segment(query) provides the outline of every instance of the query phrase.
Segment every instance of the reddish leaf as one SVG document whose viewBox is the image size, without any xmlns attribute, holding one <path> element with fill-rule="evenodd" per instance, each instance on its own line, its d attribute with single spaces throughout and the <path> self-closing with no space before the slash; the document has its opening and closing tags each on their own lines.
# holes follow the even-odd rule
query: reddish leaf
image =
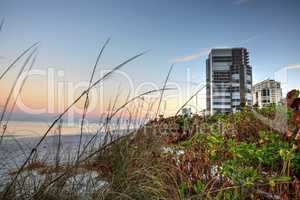
<svg viewBox="0 0 300 200">
<path fill-rule="evenodd" d="M 299 111 L 295 111 L 293 115 L 293 119 L 295 124 L 298 129 L 300 128 L 300 111 L 298 110 Z"/>
<path fill-rule="evenodd" d="M 285 134 L 285 136 L 288 140 L 289 139 L 292 137 L 293 133 L 292 131 L 288 130 L 287 131 Z"/>
<path fill-rule="evenodd" d="M 288 191 L 284 191 L 283 193 L 281 193 L 280 197 L 281 195 L 281 200 L 289 200 L 289 198 L 287 192 Z"/>
<path fill-rule="evenodd" d="M 288 91 L 287 98 L 288 99 L 294 99 L 298 97 L 300 93 L 299 90 L 294 90 L 296 89 L 292 90 L 289 92 Z"/>
<path fill-rule="evenodd" d="M 296 98 L 299 96 L 299 90 L 293 90 L 289 92 L 288 93 L 286 98 L 287 104 L 290 108 Z"/>
<path fill-rule="evenodd" d="M 299 171 L 295 171 L 294 173 L 295 177 L 294 182 L 293 180 L 292 185 L 294 189 L 294 191 L 296 191 L 294 200 L 295 199 L 299 199 L 299 192 L 298 192 L 300 189 L 300 183 L 299 178 L 300 176 Z"/>
<path fill-rule="evenodd" d="M 295 137 L 295 140 L 299 141 L 300 139 L 300 131 L 299 129 Z"/>
<path fill-rule="evenodd" d="M 295 109 L 296 110 L 300 110 L 300 98 L 299 97 L 295 99 L 294 98 L 292 105 L 291 103 L 291 108 Z"/>
</svg>

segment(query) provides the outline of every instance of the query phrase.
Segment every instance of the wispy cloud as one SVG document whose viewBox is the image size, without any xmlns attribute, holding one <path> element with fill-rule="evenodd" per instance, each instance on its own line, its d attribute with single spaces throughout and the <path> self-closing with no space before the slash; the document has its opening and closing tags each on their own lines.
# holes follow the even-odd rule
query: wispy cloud
<svg viewBox="0 0 300 200">
<path fill-rule="evenodd" d="M 205 48 L 201 50 L 192 54 L 183 56 L 181 57 L 175 58 L 170 60 L 169 62 L 173 63 L 186 62 L 198 59 L 202 57 L 207 56 L 211 49 L 212 48 Z"/>
<path fill-rule="evenodd" d="M 241 41 L 237 42 L 232 42 L 231 45 L 225 46 L 219 46 L 207 48 L 204 48 L 197 52 L 193 53 L 189 55 L 184 55 L 186 56 L 179 57 L 169 60 L 170 63 L 176 63 L 187 62 L 202 58 L 203 57 L 207 57 L 212 48 L 223 48 L 238 47 L 244 45 L 253 41 L 256 40 L 262 36 L 262 34 L 257 34 L 252 36 L 251 36 Z"/>
<path fill-rule="evenodd" d="M 217 48 L 230 48 L 227 46 L 214 46 L 216 47 L 204 48 L 197 52 L 193 53 L 189 55 L 184 55 L 186 56 L 179 57 L 169 60 L 170 63 L 174 63 L 187 62 L 199 59 L 203 57 L 207 57 L 209 53 L 212 50 L 210 49 Z"/>
<path fill-rule="evenodd" d="M 291 64 L 286 66 L 288 67 L 286 68 L 291 69 L 300 69 L 300 64 Z"/>
<path fill-rule="evenodd" d="M 235 45 L 234 43 L 235 46 L 244 45 L 258 39 L 263 35 L 261 34 L 257 34 L 252 36 L 251 35 L 248 39 L 247 37 L 246 39 L 236 43 Z"/>
<path fill-rule="evenodd" d="M 235 0 L 234 3 L 236 5 L 240 5 L 245 4 L 251 1 L 252 0 Z"/>
<path fill-rule="evenodd" d="M 4 27 L 4 18 L 3 18 L 0 23 L 0 30 L 1 32 L 3 25 Z"/>
</svg>

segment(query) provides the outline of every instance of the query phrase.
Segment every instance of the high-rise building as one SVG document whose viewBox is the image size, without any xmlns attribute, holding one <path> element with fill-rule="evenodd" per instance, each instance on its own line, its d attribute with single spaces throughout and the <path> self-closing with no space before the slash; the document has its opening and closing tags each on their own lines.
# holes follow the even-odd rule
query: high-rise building
<svg viewBox="0 0 300 200">
<path fill-rule="evenodd" d="M 282 91 L 280 82 L 275 81 L 275 80 L 268 79 L 254 85 L 253 88 L 252 92 L 253 98 L 253 105 L 257 105 L 258 107 L 262 107 L 268 104 L 273 103 L 277 104 L 281 102 L 282 98 Z"/>
<path fill-rule="evenodd" d="M 207 92 L 207 110 L 210 115 L 217 113 L 223 113 L 234 112 L 240 110 L 243 105 L 252 105 L 252 69 L 249 63 L 249 54 L 246 48 L 219 48 L 217 49 L 212 49 L 206 61 L 206 72 Z"/>
</svg>

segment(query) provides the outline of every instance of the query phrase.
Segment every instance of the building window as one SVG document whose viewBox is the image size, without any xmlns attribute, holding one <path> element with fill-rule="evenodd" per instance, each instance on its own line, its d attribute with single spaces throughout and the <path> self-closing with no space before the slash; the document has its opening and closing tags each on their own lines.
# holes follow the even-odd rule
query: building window
<svg viewBox="0 0 300 200">
<path fill-rule="evenodd" d="M 262 92 L 262 96 L 270 96 L 270 92 L 269 89 L 263 89 Z"/>
</svg>

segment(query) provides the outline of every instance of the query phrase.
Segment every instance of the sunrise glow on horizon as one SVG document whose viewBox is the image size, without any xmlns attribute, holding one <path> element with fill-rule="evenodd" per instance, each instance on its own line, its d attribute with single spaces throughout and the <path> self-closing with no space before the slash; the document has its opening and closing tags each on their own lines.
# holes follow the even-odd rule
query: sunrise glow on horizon
<svg viewBox="0 0 300 200">
<path fill-rule="evenodd" d="M 1 16 L 5 22 L 0 33 L 0 73 L 22 52 L 35 42 L 40 41 L 36 63 L 33 68 L 35 74 L 29 77 L 19 98 L 25 106 L 43 114 L 58 114 L 70 104 L 87 86 L 97 54 L 108 37 L 112 38 L 104 52 L 95 75 L 94 81 L 106 72 L 132 56 L 149 49 L 148 53 L 127 65 L 92 92 L 96 93 L 89 114 L 95 116 L 106 111 L 112 105 L 115 98 L 119 98 L 118 106 L 125 102 L 129 92 L 130 99 L 148 90 L 162 88 L 171 63 L 175 64 L 169 80 L 169 87 L 175 87 L 176 91 L 167 91 L 164 95 L 162 113 L 169 115 L 175 114 L 177 110 L 205 81 L 205 61 L 211 48 L 220 47 L 244 47 L 250 50 L 250 64 L 253 69 L 253 81 L 258 82 L 268 78 L 278 78 L 277 72 L 281 69 L 292 64 L 296 65 L 300 62 L 298 54 L 300 46 L 297 37 L 300 28 L 292 25 L 299 17 L 296 7 L 278 0 L 272 2 L 272 12 L 268 7 L 268 1 L 261 2 L 254 0 L 245 1 L 238 3 L 234 0 L 213 4 L 209 1 L 181 2 L 159 2 L 159 8 L 156 1 L 136 2 L 130 6 L 122 1 L 92 1 L 88 3 L 68 1 L 51 1 L 45 2 L 31 1 L 29 3 L 14 1 L 1 1 L 0 5 Z M 0 89 L 1 96 L 0 105 L 3 106 L 14 79 L 24 60 L 23 58 L 1 82 Z M 195 110 L 203 110 L 206 106 L 205 88 L 189 105 Z M 299 71 L 290 72 L 286 88 L 297 87 L 297 79 Z M 76 113 L 80 113 L 84 100 L 75 105 Z M 151 97 L 151 101 L 159 101 L 160 92 Z M 119 10 L 115 3 L 122 4 L 123 10 Z M 141 106 L 139 101 L 130 106 Z M 155 114 L 157 105 L 150 110 Z M 256 23 L 258 17 L 264 23 Z M 63 12 L 66 8 L 72 12 Z M 226 16 L 222 11 L 227 9 Z M 147 112 L 146 103 L 143 108 Z M 234 29 L 238 26 L 244 29 Z M 49 80 L 49 74 L 54 78 Z M 272 15 L 275 11 L 278 15 Z M 17 107 L 17 111 L 23 110 Z"/>
</svg>

